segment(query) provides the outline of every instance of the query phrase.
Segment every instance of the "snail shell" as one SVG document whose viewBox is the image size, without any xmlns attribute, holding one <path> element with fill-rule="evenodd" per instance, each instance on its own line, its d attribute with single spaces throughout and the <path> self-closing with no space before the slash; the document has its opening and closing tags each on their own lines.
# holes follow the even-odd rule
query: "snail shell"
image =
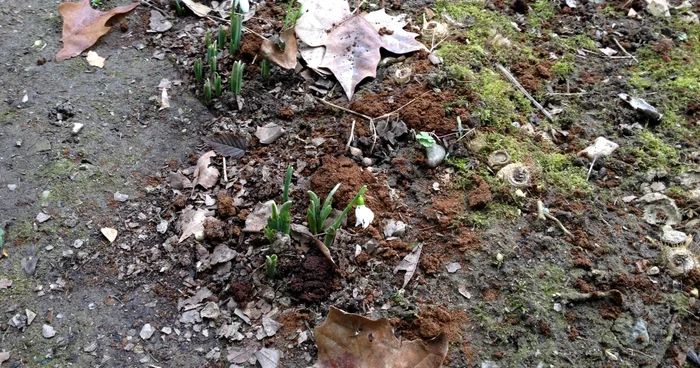
<svg viewBox="0 0 700 368">
<path fill-rule="evenodd" d="M 488 158 L 488 165 L 493 168 L 502 167 L 510 162 L 510 156 L 508 152 L 504 150 L 498 150 L 491 153 Z"/>
<path fill-rule="evenodd" d="M 518 163 L 511 163 L 500 169 L 497 174 L 497 177 L 507 183 L 514 187 L 526 187 L 530 185 L 531 176 L 530 171 L 528 167 L 522 164 Z"/>
<path fill-rule="evenodd" d="M 669 275 L 673 277 L 680 276 L 686 276 L 697 266 L 697 262 L 692 252 L 687 247 L 664 247 L 661 254 L 663 267 L 665 267 Z"/>
</svg>

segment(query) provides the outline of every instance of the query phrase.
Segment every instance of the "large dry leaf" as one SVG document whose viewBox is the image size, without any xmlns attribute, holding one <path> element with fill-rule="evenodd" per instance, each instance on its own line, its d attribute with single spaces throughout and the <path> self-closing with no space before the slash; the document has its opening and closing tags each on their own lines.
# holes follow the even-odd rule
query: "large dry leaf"
<svg viewBox="0 0 700 368">
<path fill-rule="evenodd" d="M 305 12 L 295 25 L 296 33 L 300 40 L 312 48 L 304 48 L 301 55 L 314 68 L 327 68 L 335 75 L 350 100 L 355 88 L 364 78 L 376 76 L 376 68 L 381 58 L 380 47 L 396 54 L 402 54 L 426 48 L 414 38 L 419 35 L 402 30 L 406 23 L 403 16 L 389 16 L 383 9 L 366 14 L 354 14 L 350 11 L 347 0 L 299 0 Z"/>
<path fill-rule="evenodd" d="M 297 65 L 297 40 L 296 40 L 294 28 L 291 28 L 284 31 L 280 36 L 280 40 L 285 43 L 285 47 L 284 51 L 280 48 L 279 44 L 268 39 L 263 40 L 260 50 L 264 58 L 273 63 L 285 69 L 295 69 Z"/>
<path fill-rule="evenodd" d="M 196 170 L 194 176 L 193 186 L 200 185 L 205 188 L 208 189 L 217 184 L 219 176 L 219 171 L 214 167 L 210 166 L 211 162 L 211 158 L 216 156 L 216 153 L 213 151 L 209 151 L 200 157 L 197 162 Z"/>
<path fill-rule="evenodd" d="M 99 11 L 92 8 L 90 4 L 90 0 L 84 0 L 80 2 L 67 2 L 59 4 L 58 9 L 64 20 L 61 40 L 65 46 L 56 54 L 56 60 L 61 61 L 76 56 L 94 44 L 98 39 L 109 31 L 112 27 L 106 25 L 110 18 L 118 14 L 126 13 L 134 9 L 139 3 L 134 3 L 127 5 L 116 7 L 106 12 Z"/>
<path fill-rule="evenodd" d="M 205 5 L 198 3 L 197 3 L 192 0 L 181 0 L 185 5 L 197 15 L 201 17 L 204 17 L 208 15 L 212 10 L 211 8 Z"/>
<path fill-rule="evenodd" d="M 318 358 L 313 368 L 347 367 L 362 368 L 436 368 L 440 367 L 448 351 L 448 342 L 443 333 L 429 341 L 416 340 L 407 342 L 398 340 L 394 335 L 392 327 L 387 319 L 372 320 L 359 315 L 347 313 L 331 306 L 326 322 L 314 329 L 316 342 L 318 349 Z"/>
</svg>

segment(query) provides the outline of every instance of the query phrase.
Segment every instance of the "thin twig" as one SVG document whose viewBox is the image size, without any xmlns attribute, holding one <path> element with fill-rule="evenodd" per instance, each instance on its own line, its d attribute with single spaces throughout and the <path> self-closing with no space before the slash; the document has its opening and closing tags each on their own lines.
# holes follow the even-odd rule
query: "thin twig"
<svg viewBox="0 0 700 368">
<path fill-rule="evenodd" d="M 550 214 L 545 212 L 544 215 L 546 217 L 551 220 L 555 221 L 561 230 L 567 235 L 571 237 L 573 237 L 573 234 L 564 227 L 560 220 Z"/>
<path fill-rule="evenodd" d="M 549 96 L 569 96 L 584 95 L 589 93 L 587 92 L 581 92 L 565 93 L 549 92 L 545 94 Z"/>
<path fill-rule="evenodd" d="M 590 177 L 590 175 L 593 169 L 593 167 L 597 158 L 597 156 L 595 156 L 591 164 L 587 174 L 587 178 L 586 181 L 588 181 Z"/>
<path fill-rule="evenodd" d="M 531 96 L 504 66 L 497 62 L 496 66 L 502 74 L 526 96 L 530 100 L 532 104 L 540 110 L 549 120 L 553 122 L 554 120 L 550 113 L 538 102 Z"/>
<path fill-rule="evenodd" d="M 356 121 L 354 118 L 352 121 L 351 129 L 346 146 L 345 152 L 347 152 L 349 150 L 352 140 L 353 142 L 354 136 L 354 132 Z"/>
<path fill-rule="evenodd" d="M 617 46 L 622 50 L 624 54 L 630 57 L 636 62 L 638 62 L 638 60 L 625 49 L 614 36 L 613 39 Z"/>
<path fill-rule="evenodd" d="M 317 97 L 316 98 L 316 99 L 323 103 L 327 105 L 341 110 L 350 113 L 364 118 L 368 120 L 372 120 L 372 118 L 368 116 L 354 111 L 334 104 L 330 102 Z"/>
<path fill-rule="evenodd" d="M 224 178 L 224 182 L 227 183 L 228 183 L 227 168 L 226 162 L 226 158 L 224 155 L 223 160 L 223 164 Z"/>
</svg>

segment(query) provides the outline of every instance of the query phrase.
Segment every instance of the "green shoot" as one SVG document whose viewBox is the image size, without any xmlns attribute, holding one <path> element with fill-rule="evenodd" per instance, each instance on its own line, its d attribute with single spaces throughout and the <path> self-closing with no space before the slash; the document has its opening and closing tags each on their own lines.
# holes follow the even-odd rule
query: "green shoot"
<svg viewBox="0 0 700 368">
<path fill-rule="evenodd" d="M 282 201 L 283 203 L 288 201 L 289 199 L 289 189 L 291 184 L 291 180 L 293 172 L 293 168 L 294 167 L 290 166 L 287 168 L 283 189 L 283 197 Z"/>
<path fill-rule="evenodd" d="M 211 36 L 209 31 L 207 30 L 205 33 L 205 45 L 208 49 L 210 47 L 211 43 Z"/>
<path fill-rule="evenodd" d="M 427 148 L 431 147 L 435 144 L 435 140 L 431 134 L 427 132 L 421 132 L 418 134 L 416 134 L 416 140 L 422 145 Z"/>
<path fill-rule="evenodd" d="M 235 61 L 232 72 L 229 80 L 230 82 L 230 88 L 231 92 L 235 95 L 239 95 L 241 93 L 242 85 L 242 80 L 244 65 L 241 61 Z"/>
<path fill-rule="evenodd" d="M 217 73 L 214 73 L 214 89 L 215 95 L 217 98 L 221 97 L 222 91 L 222 80 L 221 76 Z"/>
<path fill-rule="evenodd" d="M 207 48 L 207 62 L 210 62 L 211 58 L 213 58 L 217 56 L 217 41 L 212 42 L 214 43 L 209 44 L 209 45 Z"/>
<path fill-rule="evenodd" d="M 264 80 L 266 80 L 269 76 L 271 66 L 270 62 L 266 59 L 263 59 L 261 65 L 261 78 Z"/>
<path fill-rule="evenodd" d="M 211 83 L 209 78 L 205 81 L 204 88 L 204 99 L 206 104 L 209 105 L 212 101 L 212 88 Z"/>
<path fill-rule="evenodd" d="M 278 258 L 276 254 L 274 254 L 270 256 L 266 256 L 266 262 L 265 260 L 266 270 L 266 274 L 268 279 L 274 279 L 276 276 L 277 270 Z"/>
<path fill-rule="evenodd" d="M 203 64 L 201 59 L 197 59 L 194 63 L 194 71 L 197 83 L 197 84 L 201 84 L 203 80 Z"/>
<path fill-rule="evenodd" d="M 222 50 L 224 46 L 227 39 L 227 36 L 225 28 L 223 26 L 219 26 L 218 33 L 217 43 L 218 45 L 218 50 Z"/>
<path fill-rule="evenodd" d="M 311 233 L 316 234 L 323 233 L 324 230 L 323 225 L 326 220 L 332 211 L 332 199 L 335 193 L 341 184 L 339 182 L 330 192 L 324 202 L 322 207 L 318 196 L 314 192 L 310 191 L 307 192 L 310 198 L 310 205 L 307 211 L 307 219 Z"/>
<path fill-rule="evenodd" d="M 217 58 L 218 57 L 214 56 L 209 59 L 210 73 L 212 76 L 215 72 L 216 74 L 217 66 Z"/>
<path fill-rule="evenodd" d="M 293 170 L 292 166 L 288 166 L 284 182 L 282 202 L 283 203 L 279 210 L 275 202 L 272 203 L 272 215 L 268 218 L 268 222 L 265 230 L 265 234 L 270 242 L 274 241 L 274 236 L 277 231 L 287 234 L 290 234 L 291 226 L 291 209 L 292 203 L 289 199 L 289 189 L 291 185 L 291 181 Z"/>
<path fill-rule="evenodd" d="M 286 10 L 286 12 L 284 21 L 282 31 L 284 31 L 295 26 L 295 25 L 298 20 L 303 14 L 301 7 L 294 9 L 294 0 L 290 0 Z"/>
<path fill-rule="evenodd" d="M 185 14 L 185 10 L 180 3 L 180 1 L 178 0 L 176 0 L 174 1 L 176 14 L 178 16 L 182 16 Z"/>
<path fill-rule="evenodd" d="M 242 26 L 242 19 L 243 21 L 242 15 L 231 12 L 230 17 L 231 41 L 229 50 L 232 55 L 237 51 L 240 46 L 241 42 Z"/>
<path fill-rule="evenodd" d="M 94 8 L 96 8 L 102 5 L 102 0 L 91 0 L 91 6 Z"/>
</svg>

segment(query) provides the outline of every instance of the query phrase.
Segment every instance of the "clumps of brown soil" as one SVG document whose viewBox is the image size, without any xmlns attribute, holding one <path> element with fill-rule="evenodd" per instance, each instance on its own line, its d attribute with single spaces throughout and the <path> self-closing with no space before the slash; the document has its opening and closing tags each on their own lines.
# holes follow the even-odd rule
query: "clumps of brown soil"
<svg viewBox="0 0 700 368">
<path fill-rule="evenodd" d="M 221 241 L 226 238 L 225 223 L 217 218 L 212 217 L 208 217 L 203 221 L 204 230 L 204 234 L 205 238 L 210 240 L 217 241 Z"/>
<path fill-rule="evenodd" d="M 594 291 L 595 289 L 593 286 L 581 279 L 576 279 L 573 284 L 574 288 L 583 293 L 590 293 Z"/>
<path fill-rule="evenodd" d="M 251 283 L 246 281 L 232 281 L 230 289 L 231 295 L 235 301 L 239 304 L 243 304 L 251 299 L 253 292 L 253 287 Z"/>
<path fill-rule="evenodd" d="M 373 117 L 377 117 L 389 113 L 410 102 L 398 112 L 401 119 L 405 122 L 409 129 L 414 129 L 418 131 L 434 131 L 438 133 L 445 133 L 453 131 L 456 127 L 456 117 L 446 115 L 444 105 L 454 101 L 456 97 L 455 93 L 447 90 L 437 94 L 424 86 L 412 86 L 400 92 L 395 91 L 391 93 L 384 91 L 375 94 L 371 93 L 363 94 L 362 99 L 353 102 L 350 106 L 351 110 Z M 464 109 L 455 109 L 455 113 L 462 113 Z M 466 113 L 463 119 L 467 118 Z"/>
<path fill-rule="evenodd" d="M 458 233 L 454 235 L 454 238 L 451 243 L 453 247 L 457 247 L 459 251 L 463 253 L 469 251 L 475 251 L 481 249 L 483 245 L 478 234 L 472 231 L 460 229 Z"/>
<path fill-rule="evenodd" d="M 396 319 L 391 320 L 392 325 L 396 328 L 403 331 L 403 338 L 411 340 L 419 338 L 426 339 L 431 339 L 443 333 L 450 343 L 459 340 L 464 325 L 468 320 L 464 312 L 457 310 L 450 310 L 442 305 L 435 307 L 429 307 L 419 313 L 419 318 L 410 323 L 404 320 Z"/>
<path fill-rule="evenodd" d="M 426 275 L 431 275 L 436 273 L 439 271 L 441 263 L 439 257 L 431 254 L 425 254 L 421 257 L 419 265 Z"/>
<path fill-rule="evenodd" d="M 432 206 L 424 211 L 425 216 L 430 220 L 435 219 L 440 224 L 441 228 L 446 229 L 448 228 L 453 218 L 464 212 L 465 208 L 465 203 L 460 194 L 456 192 L 448 192 L 450 193 L 432 197 Z"/>
<path fill-rule="evenodd" d="M 472 178 L 476 185 L 476 187 L 470 191 L 467 195 L 468 202 L 470 207 L 475 209 L 482 208 L 492 201 L 491 186 L 480 176 L 473 173 Z"/>
<path fill-rule="evenodd" d="M 294 265 L 294 267 L 287 272 L 293 273 L 289 285 L 290 292 L 301 301 L 312 303 L 324 301 L 328 298 L 333 290 L 333 281 L 336 276 L 333 266 L 324 256 L 318 255 L 310 255 L 300 261 L 301 264 Z"/>
<path fill-rule="evenodd" d="M 220 192 L 217 196 L 217 215 L 223 218 L 231 217 L 236 215 L 237 211 L 236 207 L 234 205 L 233 198 L 225 192 Z"/>
</svg>

